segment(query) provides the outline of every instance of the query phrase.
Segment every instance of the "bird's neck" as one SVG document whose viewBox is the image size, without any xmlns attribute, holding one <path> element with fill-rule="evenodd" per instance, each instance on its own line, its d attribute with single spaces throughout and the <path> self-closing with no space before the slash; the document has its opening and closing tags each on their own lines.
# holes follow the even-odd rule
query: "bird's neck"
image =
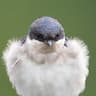
<svg viewBox="0 0 96 96">
<path fill-rule="evenodd" d="M 28 38 L 27 37 L 27 41 L 25 45 L 29 50 L 34 50 L 40 53 L 51 53 L 56 51 L 56 43 L 54 42 L 55 43 L 51 46 L 49 46 L 46 44 L 37 40 L 31 40 Z"/>
<path fill-rule="evenodd" d="M 39 52 L 44 53 L 52 53 L 56 51 L 56 43 L 55 43 L 51 46 L 49 46 L 45 44 L 42 44 L 39 50 Z"/>
</svg>

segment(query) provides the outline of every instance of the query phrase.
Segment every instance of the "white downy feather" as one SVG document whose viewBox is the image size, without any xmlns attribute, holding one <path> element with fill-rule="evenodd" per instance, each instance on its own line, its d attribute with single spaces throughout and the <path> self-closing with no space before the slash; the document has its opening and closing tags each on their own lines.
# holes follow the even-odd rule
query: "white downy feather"
<svg viewBox="0 0 96 96">
<path fill-rule="evenodd" d="M 52 48 L 47 47 L 47 46 L 40 42 L 35 40 L 32 40 L 32 41 L 27 38 L 27 42 L 23 45 L 21 45 L 20 41 L 12 40 L 4 52 L 3 56 L 5 63 L 7 71 L 10 81 L 14 87 L 15 87 L 18 94 L 22 96 L 79 96 L 80 93 L 84 90 L 86 78 L 88 74 L 88 51 L 87 47 L 81 40 L 77 39 L 69 39 L 68 41 L 68 45 L 66 48 L 64 45 L 64 41 L 63 39 L 58 41 Z"/>
</svg>

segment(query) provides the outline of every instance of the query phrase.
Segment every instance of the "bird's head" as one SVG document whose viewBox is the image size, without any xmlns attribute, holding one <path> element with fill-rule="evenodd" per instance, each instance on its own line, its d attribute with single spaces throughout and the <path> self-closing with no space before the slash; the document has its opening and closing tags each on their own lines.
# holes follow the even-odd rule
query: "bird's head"
<svg viewBox="0 0 96 96">
<path fill-rule="evenodd" d="M 55 42 L 63 38 L 64 38 L 64 28 L 62 26 L 57 20 L 50 17 L 45 17 L 47 16 L 43 17 L 42 17 L 34 21 L 31 25 L 29 32 L 29 36 L 31 40 L 34 39 L 44 43 L 48 45 L 48 46 L 52 46 Z"/>
</svg>

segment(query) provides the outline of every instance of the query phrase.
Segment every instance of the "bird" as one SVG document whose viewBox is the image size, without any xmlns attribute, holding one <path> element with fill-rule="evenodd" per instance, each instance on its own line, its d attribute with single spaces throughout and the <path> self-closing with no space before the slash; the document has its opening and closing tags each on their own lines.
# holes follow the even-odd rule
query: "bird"
<svg viewBox="0 0 96 96">
<path fill-rule="evenodd" d="M 16 91 L 18 95 L 23 96 L 78 96 L 83 92 L 86 87 L 86 80 L 88 76 L 89 72 L 89 51 L 87 46 L 84 42 L 84 41 L 76 37 L 72 38 L 66 37 L 63 25 L 56 19 L 52 17 L 46 16 L 42 16 L 33 21 L 30 26 L 26 35 L 23 39 L 17 39 L 9 40 L 5 49 L 3 52 L 3 57 L 4 63 L 9 80 L 12 84 L 12 86 Z"/>
</svg>

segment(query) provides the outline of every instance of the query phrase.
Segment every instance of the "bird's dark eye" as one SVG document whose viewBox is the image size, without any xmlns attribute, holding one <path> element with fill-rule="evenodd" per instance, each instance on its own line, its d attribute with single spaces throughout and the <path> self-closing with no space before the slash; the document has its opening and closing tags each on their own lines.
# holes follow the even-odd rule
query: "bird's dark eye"
<svg viewBox="0 0 96 96">
<path fill-rule="evenodd" d="M 37 37 L 38 40 L 42 41 L 43 39 L 43 35 L 42 34 L 38 34 Z"/>
<path fill-rule="evenodd" d="M 56 34 L 56 38 L 60 37 L 59 36 L 59 34 Z"/>
<path fill-rule="evenodd" d="M 42 38 L 42 34 L 38 34 L 37 36 L 38 38 Z"/>
</svg>

